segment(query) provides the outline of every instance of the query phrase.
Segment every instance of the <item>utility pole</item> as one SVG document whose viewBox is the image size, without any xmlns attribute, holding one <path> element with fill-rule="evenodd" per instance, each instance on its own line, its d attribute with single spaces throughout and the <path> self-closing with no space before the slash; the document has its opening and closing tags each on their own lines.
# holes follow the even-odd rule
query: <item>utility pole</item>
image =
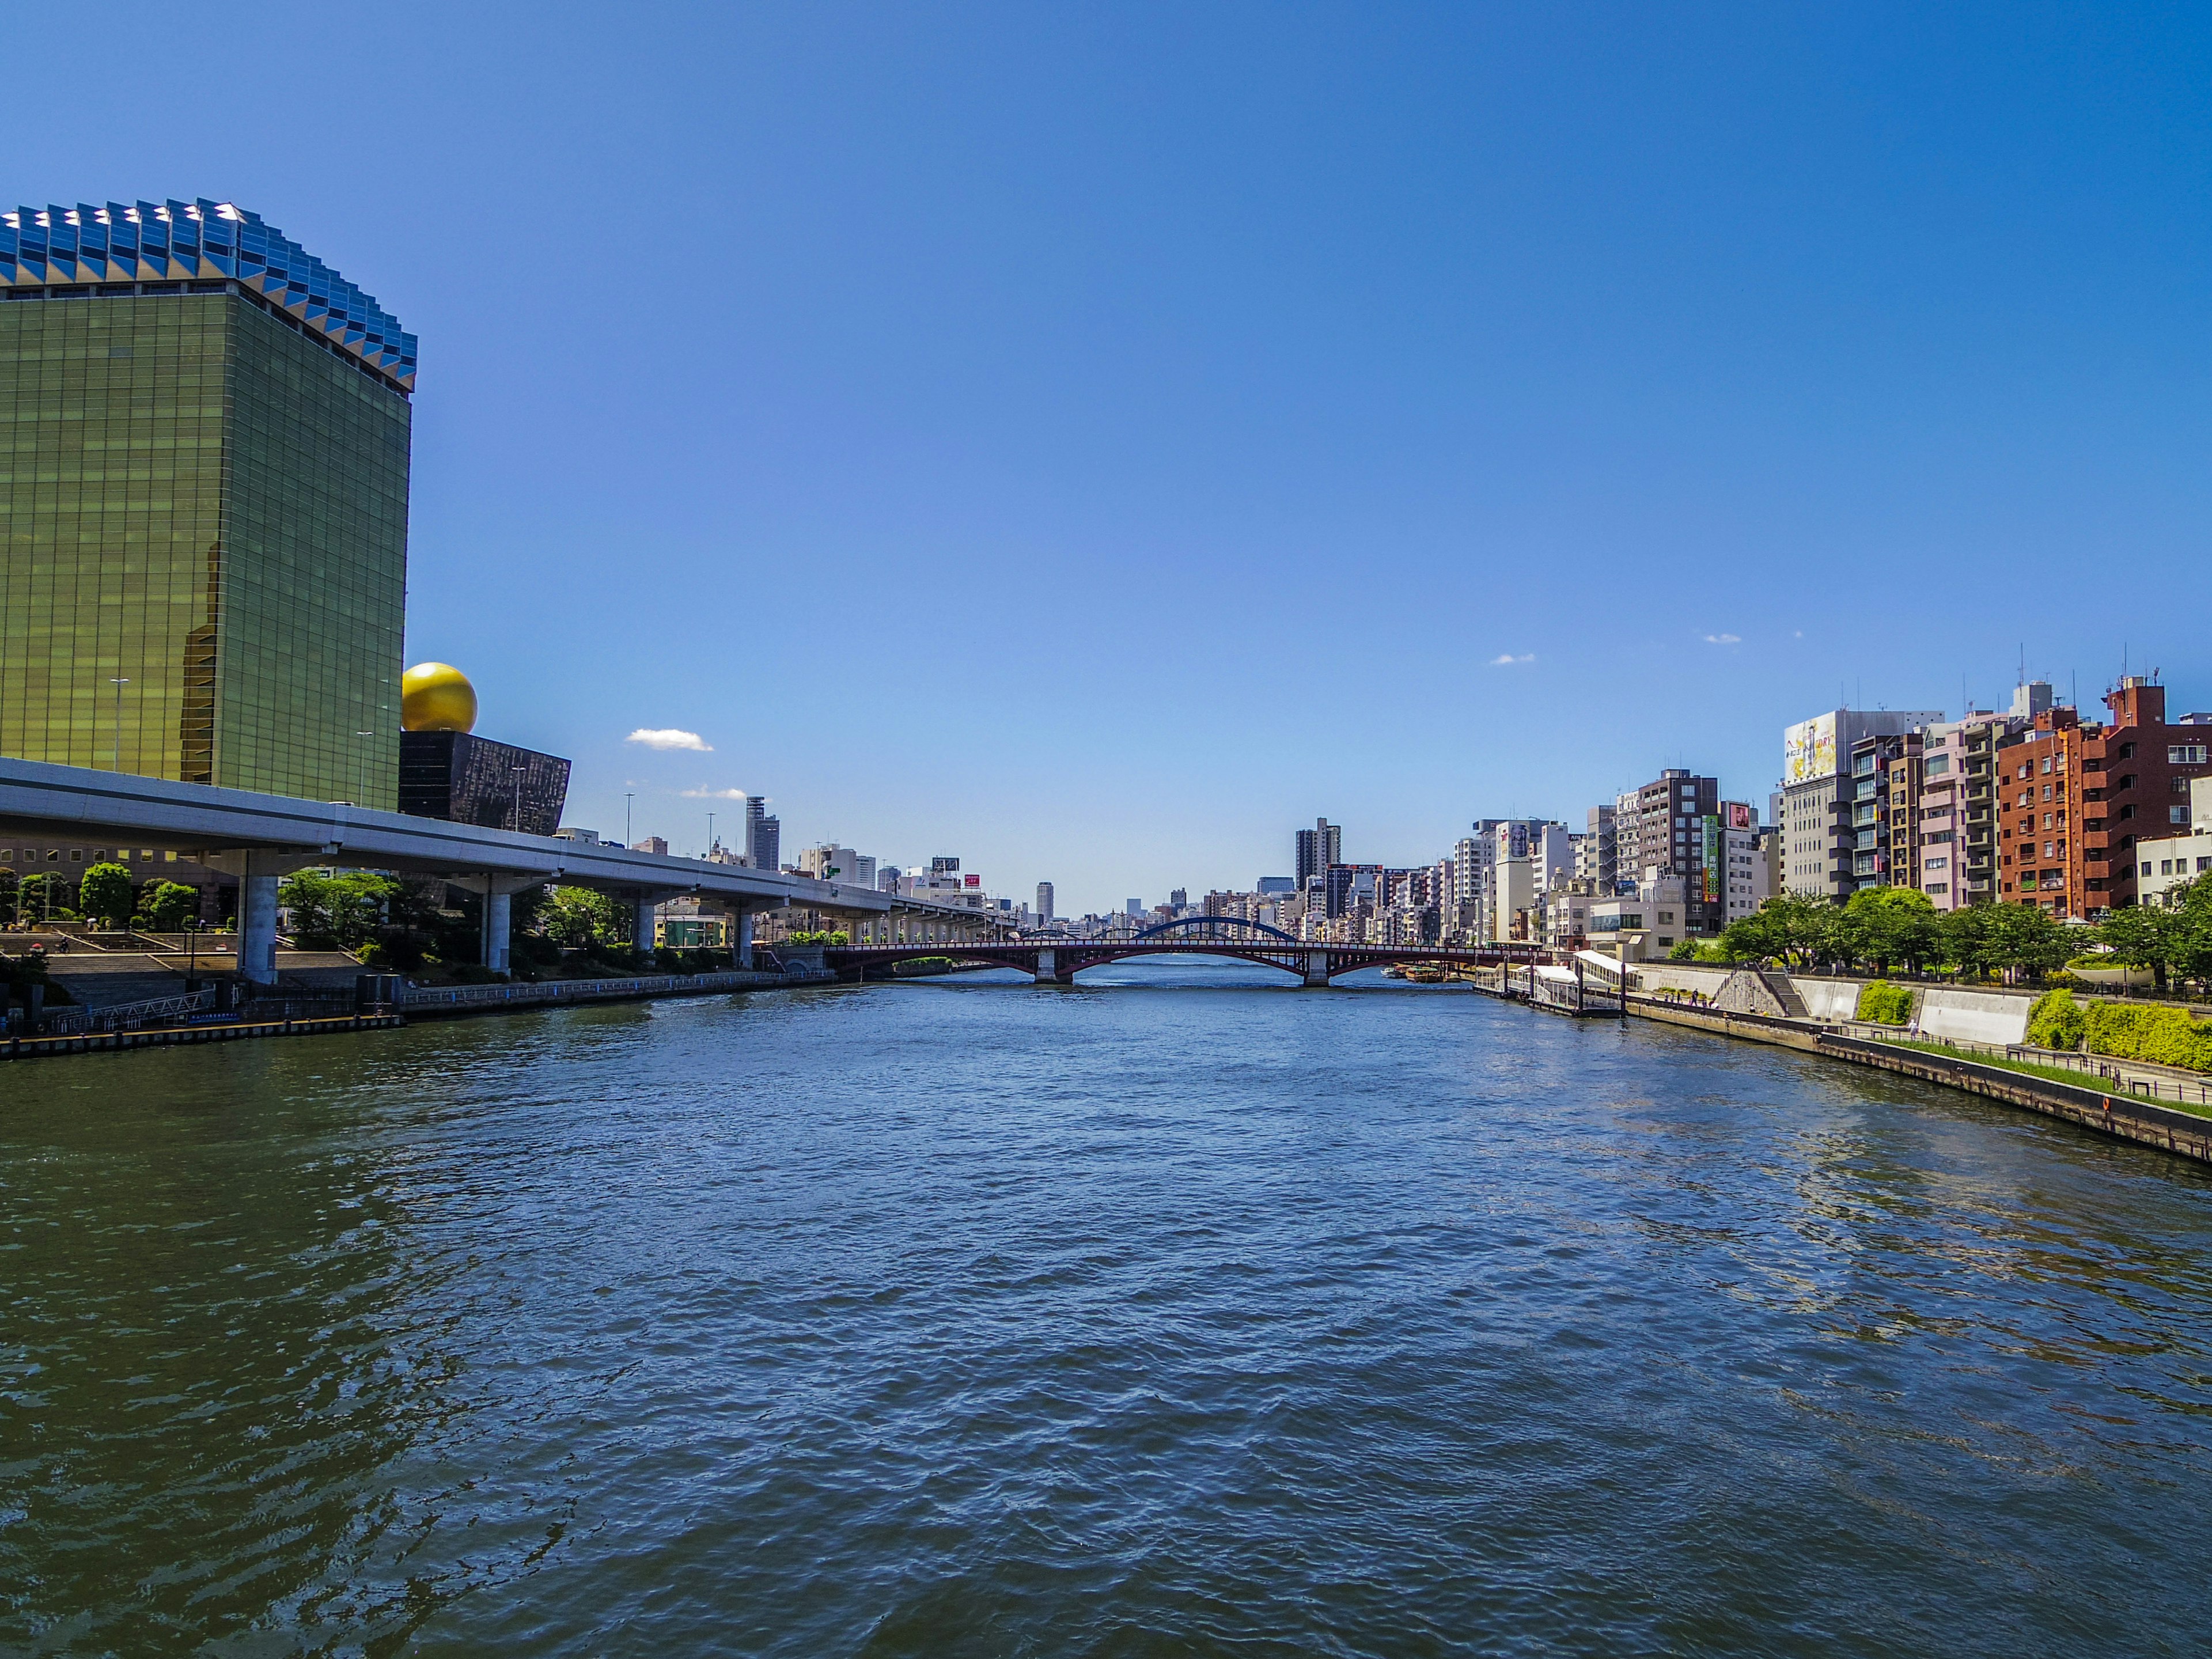
<svg viewBox="0 0 2212 1659">
<path fill-rule="evenodd" d="M 631 804 L 634 800 L 634 793 L 625 794 L 625 835 L 624 844 L 625 849 L 629 848 L 634 840 Z"/>
</svg>

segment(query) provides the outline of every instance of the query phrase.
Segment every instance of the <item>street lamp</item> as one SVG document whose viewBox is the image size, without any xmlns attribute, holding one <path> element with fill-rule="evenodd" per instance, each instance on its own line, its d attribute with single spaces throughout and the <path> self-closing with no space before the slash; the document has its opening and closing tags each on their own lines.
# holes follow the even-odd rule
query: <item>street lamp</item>
<svg viewBox="0 0 2212 1659">
<path fill-rule="evenodd" d="M 710 811 L 707 814 L 709 832 L 708 841 L 707 858 L 710 862 L 713 859 L 715 846 L 714 829 L 716 814 Z"/>
<path fill-rule="evenodd" d="M 634 793 L 625 794 L 625 831 L 624 846 L 626 849 L 631 846 L 634 839 L 631 804 L 634 800 Z"/>
<path fill-rule="evenodd" d="M 116 708 L 114 731 L 114 769 L 120 774 L 120 733 L 122 688 L 130 683 L 128 677 L 111 677 L 110 683 L 116 687 Z"/>
</svg>

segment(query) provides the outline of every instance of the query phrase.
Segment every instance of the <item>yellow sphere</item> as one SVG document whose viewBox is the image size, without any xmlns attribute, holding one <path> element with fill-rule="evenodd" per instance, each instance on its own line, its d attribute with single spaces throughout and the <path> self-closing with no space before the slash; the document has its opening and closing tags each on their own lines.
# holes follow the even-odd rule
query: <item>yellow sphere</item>
<svg viewBox="0 0 2212 1659">
<path fill-rule="evenodd" d="M 470 680 L 458 669 L 444 663 L 428 662 L 406 669 L 403 678 L 402 726 L 408 732 L 451 731 L 468 733 L 472 728 L 477 714 L 477 698 Z"/>
</svg>

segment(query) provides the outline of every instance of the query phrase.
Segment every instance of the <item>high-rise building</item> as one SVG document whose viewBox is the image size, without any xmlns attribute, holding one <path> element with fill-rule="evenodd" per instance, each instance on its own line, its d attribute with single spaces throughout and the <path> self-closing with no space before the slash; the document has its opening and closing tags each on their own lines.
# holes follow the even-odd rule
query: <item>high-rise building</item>
<svg viewBox="0 0 2212 1659">
<path fill-rule="evenodd" d="M 2083 725 L 2074 709 L 2053 707 L 2036 712 L 2027 727 L 1998 746 L 1994 759 L 2001 902 L 2039 904 L 2057 915 L 2094 920 L 2107 911 L 2136 904 L 2140 878 L 2136 846 L 2140 838 L 2166 838 L 2191 827 L 2191 781 L 2212 775 L 2212 714 L 2193 714 L 2171 723 L 2166 718 L 2165 690 L 2145 676 L 2125 677 L 2104 699 L 2112 717 L 2107 723 Z"/>
<path fill-rule="evenodd" d="M 414 339 L 372 298 L 249 211 L 206 199 L 0 211 L 0 754 L 388 809 L 397 799 Z"/>
<path fill-rule="evenodd" d="M 1040 924 L 1049 924 L 1054 919 L 1054 890 L 1052 882 L 1045 881 L 1037 884 L 1036 890 L 1036 913 Z"/>
<path fill-rule="evenodd" d="M 748 825 L 755 867 L 772 871 L 780 870 L 780 817 L 775 815 L 766 815 Z"/>
<path fill-rule="evenodd" d="M 1312 830 L 1297 830 L 1295 835 L 1295 883 L 1303 890 L 1311 878 L 1324 874 L 1329 866 L 1341 862 L 1341 826 L 1333 825 L 1322 817 Z"/>
<path fill-rule="evenodd" d="M 1861 884 L 1856 854 L 1877 848 L 1859 848 L 1855 818 L 1856 782 L 1851 769 L 1861 740 L 1874 737 L 1899 737 L 1942 720 L 1942 711 L 1869 711 L 1838 708 L 1786 728 L 1781 825 L 1784 861 L 1784 890 L 1799 895 L 1844 899 Z M 1880 792 L 1882 780 L 1875 776 L 1871 793 Z"/>
</svg>

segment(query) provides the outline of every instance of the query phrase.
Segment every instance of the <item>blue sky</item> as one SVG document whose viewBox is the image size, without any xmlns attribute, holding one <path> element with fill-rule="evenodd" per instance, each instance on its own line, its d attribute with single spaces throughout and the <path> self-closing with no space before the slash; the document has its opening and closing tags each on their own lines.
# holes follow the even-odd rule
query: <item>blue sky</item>
<svg viewBox="0 0 2212 1659">
<path fill-rule="evenodd" d="M 1786 723 L 1838 702 L 1955 709 L 2007 696 L 2018 660 L 2093 702 L 2127 659 L 2161 669 L 2179 708 L 2212 708 L 2208 594 L 2208 13 L 2182 7 L 1222 7 L 10 9 L 0 33 L 28 96 L 0 162 L 9 202 L 208 196 L 246 204 L 370 290 L 420 336 L 408 650 L 475 677 L 485 733 L 574 757 L 570 820 L 618 834 L 632 793 L 637 828 L 696 851 L 714 790 L 769 794 L 792 848 L 829 837 L 907 864 L 955 852 L 1000 891 L 1054 879 L 1065 911 L 1286 871 L 1292 829 L 1327 813 L 1362 861 L 1431 859 L 1478 814 L 1565 817 L 1678 763 L 1764 804 Z M 697 732 L 710 751 L 652 751 L 624 740 L 639 727 Z"/>
</svg>

